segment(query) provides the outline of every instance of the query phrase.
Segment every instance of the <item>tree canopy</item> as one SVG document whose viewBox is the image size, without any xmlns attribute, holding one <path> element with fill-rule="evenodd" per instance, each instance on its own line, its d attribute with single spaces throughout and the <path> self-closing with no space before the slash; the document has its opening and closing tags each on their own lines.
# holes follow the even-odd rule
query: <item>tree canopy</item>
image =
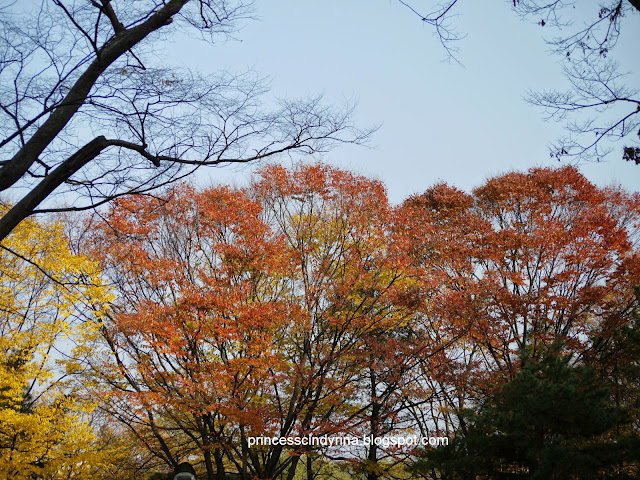
<svg viewBox="0 0 640 480">
<path fill-rule="evenodd" d="M 90 219 L 82 242 L 99 261 L 116 296 L 101 326 L 102 338 L 82 375 L 91 379 L 91 393 L 106 398 L 105 409 L 136 434 L 150 454 L 173 470 L 188 455 L 210 480 L 236 474 L 243 478 L 295 478 L 302 469 L 312 478 L 328 461 L 349 473 L 373 480 L 392 476 L 412 463 L 415 450 L 372 444 L 355 449 L 281 445 L 249 446 L 249 437 L 290 437 L 351 435 L 379 438 L 409 433 L 459 435 L 471 423 L 465 412 L 488 386 L 514 385 L 513 403 L 522 402 L 528 359 L 535 366 L 558 341 L 563 345 L 559 376 L 560 397 L 574 387 L 593 395 L 585 409 L 610 408 L 607 374 L 615 363 L 606 359 L 617 336 L 632 324 L 640 266 L 637 244 L 640 198 L 615 188 L 597 189 L 572 167 L 506 174 L 489 180 L 470 195 L 442 183 L 394 208 L 388 204 L 382 183 L 320 164 L 265 167 L 245 189 L 222 186 L 200 190 L 179 184 L 160 197 L 135 197 L 117 200 L 107 213 Z M 601 361 L 596 377 L 581 363 Z M 547 408 L 557 409 L 555 396 Z M 534 384 L 533 392 L 549 388 Z"/>
<path fill-rule="evenodd" d="M 431 473 L 430 478 L 454 479 L 471 478 L 581 479 L 618 478 L 625 472 L 630 474 L 629 461 L 637 462 L 638 439 L 619 434 L 614 441 L 605 435 L 628 422 L 622 409 L 611 404 L 610 393 L 594 368 L 583 364 L 570 367 L 571 355 L 563 355 L 561 345 L 553 345 L 537 358 L 529 358 L 525 351 L 521 357 L 525 365 L 509 383 L 481 399 L 476 411 L 469 409 L 462 414 L 465 423 L 450 446 L 429 450 L 425 459 L 416 465 L 417 470 Z"/>
<path fill-rule="evenodd" d="M 98 478 L 107 469 L 108 457 L 114 450 L 102 449 L 91 421 L 94 402 L 80 394 L 68 376 L 79 367 L 74 360 L 87 354 L 86 347 L 97 333 L 96 321 L 102 314 L 101 310 L 80 309 L 80 305 L 105 305 L 109 298 L 109 292 L 102 284 L 96 263 L 69 250 L 61 224 L 43 224 L 30 219 L 19 226 L 0 252 L 0 475 L 6 478 L 27 479 L 35 478 L 66 479 L 80 475 L 84 478 Z"/>
</svg>

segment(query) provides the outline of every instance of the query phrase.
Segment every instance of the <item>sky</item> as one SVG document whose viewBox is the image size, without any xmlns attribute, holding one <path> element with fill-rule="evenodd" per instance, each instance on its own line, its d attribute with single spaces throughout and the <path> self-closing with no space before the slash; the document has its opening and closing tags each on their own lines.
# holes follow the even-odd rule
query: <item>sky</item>
<svg viewBox="0 0 640 480">
<path fill-rule="evenodd" d="M 521 20 L 510 10 L 508 1 L 484 2 L 462 0 L 451 23 L 465 38 L 456 43 L 460 64 L 446 62 L 446 54 L 433 30 L 395 0 L 335 0 L 313 1 L 261 0 L 255 3 L 255 20 L 244 22 L 235 39 L 210 46 L 189 38 L 172 38 L 164 50 L 171 62 L 210 73 L 225 69 L 236 71 L 253 69 L 270 78 L 271 96 L 293 98 L 323 94 L 328 102 L 357 101 L 355 120 L 358 127 L 381 125 L 367 147 L 339 146 L 328 153 L 304 158 L 321 161 L 384 181 L 392 202 L 397 204 L 411 194 L 421 192 L 441 180 L 468 191 L 488 178 L 508 171 L 561 165 L 549 155 L 548 144 L 562 134 L 562 124 L 544 121 L 542 112 L 523 100 L 529 90 L 562 88 L 561 59 L 551 54 L 543 39 L 544 28 Z M 605 163 L 580 163 L 581 172 L 598 185 L 620 184 L 629 190 L 640 191 L 640 167 L 622 161 L 620 153 L 613 153 Z M 622 41 L 616 49 L 617 58 L 626 69 L 637 64 L 640 41 L 640 14 L 625 19 Z M 198 183 L 245 183 L 257 165 L 210 169 L 199 173 Z M 597 8 L 596 2 L 581 1 L 578 7 L 584 15 Z M 283 157 L 283 164 L 292 164 L 298 157 Z M 629 84 L 640 85 L 639 71 Z M 431 3 L 414 0 L 414 7 Z"/>
</svg>

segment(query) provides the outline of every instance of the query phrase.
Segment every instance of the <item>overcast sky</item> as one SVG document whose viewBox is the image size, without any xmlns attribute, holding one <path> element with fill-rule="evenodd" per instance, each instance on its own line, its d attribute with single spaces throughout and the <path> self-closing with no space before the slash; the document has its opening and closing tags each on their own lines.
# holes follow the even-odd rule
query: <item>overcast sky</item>
<svg viewBox="0 0 640 480">
<path fill-rule="evenodd" d="M 562 88 L 561 59 L 550 55 L 543 39 L 544 28 L 518 20 L 506 1 L 483 2 L 462 0 L 454 24 L 466 37 L 455 45 L 459 50 L 458 57 L 463 66 L 445 62 L 446 54 L 431 29 L 395 0 L 261 0 L 255 3 L 257 21 L 246 21 L 237 38 L 210 48 L 194 40 L 174 39 L 165 52 L 170 61 L 206 72 L 228 69 L 242 71 L 251 68 L 270 78 L 272 94 L 281 97 L 313 96 L 323 92 L 328 102 L 358 101 L 356 120 L 359 126 L 382 125 L 371 139 L 371 148 L 346 146 L 316 158 L 384 181 L 395 204 L 441 180 L 469 191 L 487 178 L 511 170 L 525 170 L 531 167 L 559 165 L 549 157 L 548 144 L 562 133 L 562 125 L 543 121 L 542 112 L 523 100 L 529 89 Z M 580 168 L 590 180 L 602 185 L 618 183 L 631 190 L 640 190 L 640 167 L 623 161 L 617 151 L 604 163 L 581 164 Z M 640 14 L 625 19 L 622 41 L 616 55 L 626 71 L 638 65 L 640 39 Z M 245 182 L 252 167 L 233 167 L 200 172 L 200 182 Z M 597 9 L 596 2 L 579 2 L 579 8 Z M 628 82 L 640 86 L 638 74 Z M 421 0 L 412 2 L 418 8 Z"/>
</svg>

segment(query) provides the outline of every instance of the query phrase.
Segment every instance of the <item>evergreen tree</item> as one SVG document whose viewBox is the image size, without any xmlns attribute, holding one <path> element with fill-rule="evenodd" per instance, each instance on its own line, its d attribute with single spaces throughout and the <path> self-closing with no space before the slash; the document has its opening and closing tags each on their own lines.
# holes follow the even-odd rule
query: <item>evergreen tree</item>
<svg viewBox="0 0 640 480">
<path fill-rule="evenodd" d="M 481 401 L 477 411 L 467 410 L 461 412 L 461 430 L 448 446 L 427 451 L 416 467 L 417 471 L 443 479 L 580 479 L 631 478 L 622 473 L 622 465 L 633 459 L 637 436 L 611 436 L 611 432 L 626 422 L 626 416 L 622 408 L 612 405 L 609 388 L 590 365 L 571 365 L 571 356 L 563 355 L 561 345 L 553 345 L 538 359 L 522 357 L 523 367 L 514 379 L 492 394 L 487 394 Z"/>
</svg>

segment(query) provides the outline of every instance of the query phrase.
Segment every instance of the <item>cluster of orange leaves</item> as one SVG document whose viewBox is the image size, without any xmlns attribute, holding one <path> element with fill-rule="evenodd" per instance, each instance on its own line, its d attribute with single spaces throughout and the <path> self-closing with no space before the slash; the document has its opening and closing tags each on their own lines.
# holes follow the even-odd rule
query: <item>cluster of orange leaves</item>
<svg viewBox="0 0 640 480">
<path fill-rule="evenodd" d="M 102 367 L 107 383 L 149 424 L 169 461 L 173 451 L 193 441 L 192 449 L 240 462 L 261 478 L 278 475 L 279 448 L 266 457 L 240 451 L 247 435 L 331 434 L 340 432 L 385 434 L 384 428 L 408 429 L 409 403 L 431 409 L 431 420 L 439 429 L 447 429 L 446 412 L 479 382 L 505 381 L 517 373 L 519 353 L 525 350 L 534 355 L 541 346 L 560 338 L 577 357 L 588 355 L 596 337 L 606 337 L 627 320 L 634 301 L 633 286 L 640 281 L 640 258 L 637 247 L 640 224 L 640 197 L 615 188 L 597 188 L 572 167 L 507 174 L 490 180 L 469 194 L 441 183 L 395 207 L 389 204 L 382 183 L 317 163 L 288 170 L 280 166 L 265 167 L 248 188 L 214 187 L 200 190 L 188 185 L 175 186 L 163 199 L 141 196 L 120 200 L 96 227 L 89 243 L 118 294 L 104 327 L 113 355 Z M 156 432 L 164 424 L 192 439 L 172 448 L 170 435 Z"/>
</svg>

